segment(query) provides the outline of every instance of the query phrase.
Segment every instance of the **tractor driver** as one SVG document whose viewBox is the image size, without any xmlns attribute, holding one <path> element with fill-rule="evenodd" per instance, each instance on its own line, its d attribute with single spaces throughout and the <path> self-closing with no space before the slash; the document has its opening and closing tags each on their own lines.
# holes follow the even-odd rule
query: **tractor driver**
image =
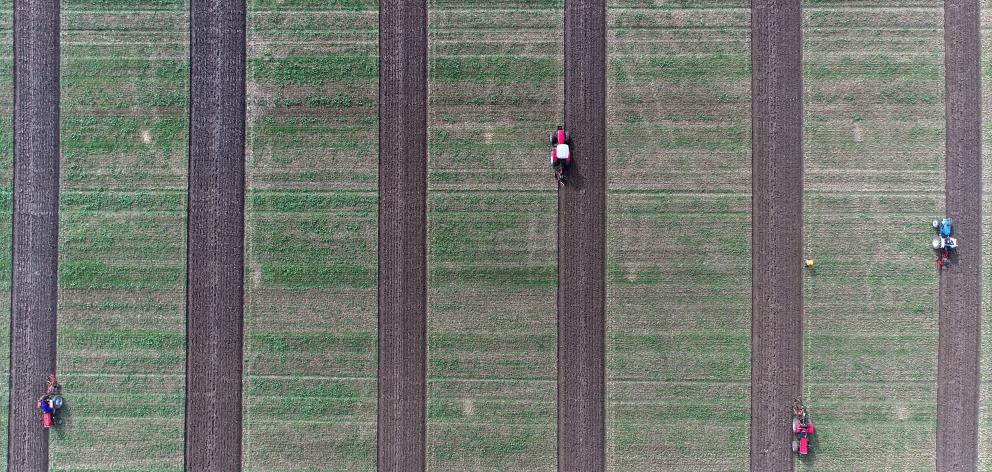
<svg viewBox="0 0 992 472">
<path fill-rule="evenodd" d="M 47 429 L 55 425 L 55 417 L 56 407 L 51 395 L 46 394 L 39 399 L 36 406 L 42 411 L 43 428 Z"/>
</svg>

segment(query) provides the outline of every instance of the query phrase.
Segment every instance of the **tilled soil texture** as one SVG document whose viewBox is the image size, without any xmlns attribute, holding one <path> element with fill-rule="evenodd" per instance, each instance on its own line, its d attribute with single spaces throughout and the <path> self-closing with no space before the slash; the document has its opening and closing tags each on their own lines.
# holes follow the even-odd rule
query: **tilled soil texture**
<svg viewBox="0 0 992 472">
<path fill-rule="evenodd" d="M 606 5 L 604 0 L 566 0 L 565 8 L 565 126 L 570 134 L 574 156 L 566 185 L 559 188 L 558 270 L 558 471 L 605 471 L 605 321 L 606 297 Z"/>
<path fill-rule="evenodd" d="M 423 471 L 426 466 L 426 322 L 427 316 L 426 263 L 427 113 L 427 1 L 386 0 L 380 4 L 379 185 L 379 327 L 378 470 L 382 472 Z"/>
<path fill-rule="evenodd" d="M 245 2 L 237 0 L 196 0 L 191 5 L 191 74 L 188 235 L 186 435 L 186 471 L 235 471 L 241 469 L 242 332 L 243 312 L 245 164 Z"/>
<path fill-rule="evenodd" d="M 981 314 L 982 198 L 981 108 L 980 43 L 979 39 L 980 13 L 978 0 L 949 0 L 944 3 L 946 152 L 946 212 L 954 221 L 954 232 L 960 246 L 955 250 L 947 269 L 941 272 L 939 293 L 940 313 L 939 322 L 937 410 L 937 471 L 975 471 L 978 454 L 978 404 Z"/>
<path fill-rule="evenodd" d="M 59 168 L 59 59 L 60 55 L 59 32 L 60 3 L 46 0 L 19 0 L 14 3 L 14 59 L 15 63 L 14 96 L 14 164 L 13 229 L 11 299 L 11 340 L 9 410 L 8 470 L 37 472 L 48 470 L 48 430 L 43 430 L 35 402 L 45 390 L 47 376 L 55 371 L 56 314 L 57 300 Z"/>
<path fill-rule="evenodd" d="M 801 10 L 799 0 L 757 0 L 752 3 L 752 250 L 752 318 L 751 471 L 793 470 L 790 427 L 792 399 L 800 394 L 802 375 L 802 199 L 803 181 L 801 35 Z"/>
</svg>

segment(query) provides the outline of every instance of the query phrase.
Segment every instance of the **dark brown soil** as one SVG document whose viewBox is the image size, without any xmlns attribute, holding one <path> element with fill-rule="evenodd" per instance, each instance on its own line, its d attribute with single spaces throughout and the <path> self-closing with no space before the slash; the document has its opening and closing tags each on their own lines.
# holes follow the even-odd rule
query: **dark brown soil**
<svg viewBox="0 0 992 472">
<path fill-rule="evenodd" d="M 244 247 L 245 153 L 245 2 L 236 0 L 197 0 L 191 3 L 191 83 L 188 234 L 186 436 L 185 471 L 239 471 L 241 464 L 242 371 Z"/>
<path fill-rule="evenodd" d="M 977 470 L 979 369 L 980 349 L 982 223 L 980 79 L 979 2 L 975 0 L 948 0 L 944 5 L 945 34 L 946 128 L 946 213 L 954 219 L 954 230 L 959 246 L 940 278 L 939 301 L 940 305 L 939 326 L 937 412 L 937 469 L 943 471 L 960 471 Z"/>
<path fill-rule="evenodd" d="M 606 287 L 606 2 L 602 0 L 567 0 L 565 6 L 565 125 L 571 136 L 574 155 L 567 185 L 559 189 L 558 275 L 558 471 L 605 471 L 605 323 Z"/>
<path fill-rule="evenodd" d="M 801 26 L 800 2 L 796 0 L 755 0 L 752 4 L 752 127 L 752 303 L 751 470 L 756 472 L 793 470 L 793 456 L 791 449 L 791 400 L 800 394 L 802 377 L 802 237 L 803 163 L 802 129 Z"/>
<path fill-rule="evenodd" d="M 424 471 L 426 466 L 426 229 L 427 152 L 427 15 L 425 1 L 384 0 L 380 3 L 379 174 L 379 269 L 378 472 Z"/>
<path fill-rule="evenodd" d="M 42 428 L 40 413 L 35 408 L 35 402 L 45 391 L 47 378 L 56 368 L 56 331 L 59 171 L 59 64 L 60 56 L 59 33 L 60 2 L 49 0 L 16 0 L 14 7 L 14 59 L 15 65 L 14 102 L 14 171 L 12 271 L 11 294 L 9 423 L 8 462 L 10 471 L 36 472 L 48 470 L 48 432 Z"/>
</svg>

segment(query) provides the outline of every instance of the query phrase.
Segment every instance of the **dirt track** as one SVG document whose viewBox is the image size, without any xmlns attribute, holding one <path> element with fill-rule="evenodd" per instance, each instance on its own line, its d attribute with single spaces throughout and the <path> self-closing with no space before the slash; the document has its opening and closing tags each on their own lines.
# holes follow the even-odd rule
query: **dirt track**
<svg viewBox="0 0 992 472">
<path fill-rule="evenodd" d="M 14 6 L 14 50 L 15 72 L 14 97 L 14 171 L 12 275 L 11 292 L 11 349 L 10 366 L 8 466 L 10 471 L 38 472 L 48 469 L 48 432 L 42 429 L 34 402 L 45 390 L 47 376 L 55 371 L 57 291 L 59 163 L 59 67 L 60 55 L 59 32 L 59 2 L 50 0 L 16 0 Z"/>
<path fill-rule="evenodd" d="M 801 392 L 802 370 L 802 220 L 803 180 L 801 39 L 801 14 L 799 0 L 755 0 L 752 4 L 752 153 L 752 304 L 751 471 L 784 471 L 794 469 L 791 448 L 791 400 Z"/>
<path fill-rule="evenodd" d="M 412 472 L 425 470 L 426 462 L 426 279 L 427 64 L 427 9 L 425 1 L 386 0 L 380 3 L 379 172 L 379 267 L 378 468 L 379 472 Z"/>
<path fill-rule="evenodd" d="M 954 231 L 960 245 L 948 268 L 941 273 L 939 297 L 940 308 L 939 327 L 938 372 L 937 471 L 961 471 L 976 470 L 977 463 L 979 364 L 980 350 L 982 222 L 981 215 L 982 198 L 980 80 L 979 2 L 975 0 L 949 0 L 944 3 L 945 34 L 946 132 L 946 176 L 945 185 L 947 214 L 954 219 Z"/>
<path fill-rule="evenodd" d="M 573 142 L 574 159 L 567 185 L 559 189 L 558 278 L 558 471 L 605 471 L 605 336 L 606 274 L 606 6 L 605 0 L 567 0 L 565 7 L 565 124 Z"/>
<path fill-rule="evenodd" d="M 236 0 L 194 0 L 191 5 L 191 83 L 188 239 L 186 449 L 186 471 L 238 471 L 241 465 L 242 324 L 243 320 L 245 157 L 245 2 Z"/>
</svg>

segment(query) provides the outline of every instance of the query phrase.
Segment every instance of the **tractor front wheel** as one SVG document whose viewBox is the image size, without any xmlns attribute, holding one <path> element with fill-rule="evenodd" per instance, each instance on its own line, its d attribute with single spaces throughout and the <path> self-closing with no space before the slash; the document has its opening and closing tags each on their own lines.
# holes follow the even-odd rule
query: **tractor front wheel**
<svg viewBox="0 0 992 472">
<path fill-rule="evenodd" d="M 549 141 L 551 146 L 553 147 L 557 145 L 557 133 L 553 132 L 549 134 Z"/>
<path fill-rule="evenodd" d="M 791 443 L 791 445 L 793 453 L 799 452 L 798 451 L 798 445 L 799 445 L 797 440 L 793 440 Z"/>
</svg>

